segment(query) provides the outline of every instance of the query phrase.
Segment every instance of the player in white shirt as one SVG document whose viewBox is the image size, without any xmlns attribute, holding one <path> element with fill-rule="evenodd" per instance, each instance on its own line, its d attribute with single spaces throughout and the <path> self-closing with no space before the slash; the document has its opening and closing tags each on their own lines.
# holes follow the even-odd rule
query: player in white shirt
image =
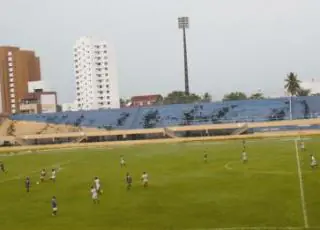
<svg viewBox="0 0 320 230">
<path fill-rule="evenodd" d="M 145 172 L 144 171 L 141 177 L 141 180 L 144 187 L 148 187 L 148 174 Z"/>
<path fill-rule="evenodd" d="M 120 158 L 120 166 L 122 167 L 126 167 L 126 163 L 123 155 L 121 155 Z"/>
<path fill-rule="evenodd" d="M 312 153 L 311 156 L 311 165 L 310 163 L 311 167 L 312 169 L 313 167 L 313 169 L 317 167 L 317 163 L 316 159 Z"/>
<path fill-rule="evenodd" d="M 50 179 L 54 182 L 56 181 L 56 171 L 57 170 L 53 169 L 52 168 L 51 177 Z"/>
<path fill-rule="evenodd" d="M 102 194 L 101 183 L 100 185 L 100 180 L 97 176 L 96 178 L 95 176 L 94 181 L 95 188 L 98 194 Z"/>
<path fill-rule="evenodd" d="M 243 163 L 247 163 L 248 159 L 247 153 L 244 151 L 242 153 L 242 161 Z"/>
<path fill-rule="evenodd" d="M 98 204 L 99 202 L 98 193 L 97 189 L 93 186 L 91 186 L 91 190 L 90 190 L 92 197 L 93 202 L 94 204 Z"/>
<path fill-rule="evenodd" d="M 301 140 L 300 143 L 300 149 L 301 151 L 305 151 L 305 145 L 304 141 Z"/>
<path fill-rule="evenodd" d="M 46 170 L 44 169 L 43 168 L 40 174 L 40 181 L 43 182 L 44 182 L 46 174 Z"/>
</svg>

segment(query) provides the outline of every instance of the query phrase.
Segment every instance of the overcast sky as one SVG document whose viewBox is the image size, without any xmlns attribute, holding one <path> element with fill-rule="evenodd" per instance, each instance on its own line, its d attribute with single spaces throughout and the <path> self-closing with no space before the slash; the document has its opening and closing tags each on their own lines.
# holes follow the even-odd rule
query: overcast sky
<svg viewBox="0 0 320 230">
<path fill-rule="evenodd" d="M 58 92 L 59 102 L 72 102 L 75 98 L 75 78 L 73 73 L 72 50 L 73 45 L 80 36 L 96 36 L 107 40 L 115 46 L 120 92 L 120 97 L 154 93 L 166 93 L 171 91 L 184 89 L 182 34 L 177 28 L 177 16 L 190 16 L 190 28 L 187 33 L 190 77 L 190 90 L 197 93 L 210 92 L 215 100 L 220 99 L 225 93 L 236 90 L 250 93 L 260 89 L 267 95 L 273 96 L 283 94 L 283 79 L 289 71 L 297 72 L 300 78 L 307 81 L 320 76 L 320 0 L 143 0 L 1 0 L 0 27 L 0 45 L 14 45 L 34 50 L 41 59 L 42 76 L 47 86 Z"/>
</svg>

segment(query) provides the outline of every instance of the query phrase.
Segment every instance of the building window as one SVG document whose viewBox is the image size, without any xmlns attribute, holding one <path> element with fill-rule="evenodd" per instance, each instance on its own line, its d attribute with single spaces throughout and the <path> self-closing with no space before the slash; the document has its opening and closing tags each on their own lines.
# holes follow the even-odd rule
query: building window
<svg viewBox="0 0 320 230">
<path fill-rule="evenodd" d="M 14 63 L 10 62 L 7 64 L 11 67 L 14 65 L 12 64 Z"/>
<path fill-rule="evenodd" d="M 110 101 L 108 101 L 107 104 L 110 105 Z"/>
<path fill-rule="evenodd" d="M 15 79 L 11 78 L 10 77 L 9 82 L 14 82 L 14 80 Z"/>
<path fill-rule="evenodd" d="M 9 77 L 12 78 L 14 76 L 13 73 L 9 73 Z"/>
<path fill-rule="evenodd" d="M 14 109 L 12 109 L 12 113 L 15 113 L 17 111 Z"/>
<path fill-rule="evenodd" d="M 11 108 L 15 108 L 17 106 L 15 104 L 11 104 Z"/>
<path fill-rule="evenodd" d="M 11 98 L 14 98 L 15 96 L 16 95 L 12 93 L 10 94 Z"/>
<path fill-rule="evenodd" d="M 10 93 L 14 93 L 14 88 L 10 88 Z"/>
<path fill-rule="evenodd" d="M 8 57 L 8 61 L 11 62 L 13 61 L 13 58 L 12 57 Z"/>
<path fill-rule="evenodd" d="M 9 72 L 13 72 L 13 68 L 11 66 L 9 69 Z"/>
<path fill-rule="evenodd" d="M 110 99 L 110 96 L 107 96 L 107 99 Z"/>
<path fill-rule="evenodd" d="M 12 56 L 12 52 L 10 50 L 8 53 L 8 56 Z"/>
<path fill-rule="evenodd" d="M 12 104 L 15 103 L 15 99 L 11 99 L 11 102 Z"/>
<path fill-rule="evenodd" d="M 107 91 L 108 95 L 110 92 L 108 89 Z"/>
<path fill-rule="evenodd" d="M 109 88 L 109 85 L 107 83 L 106 88 Z"/>
</svg>

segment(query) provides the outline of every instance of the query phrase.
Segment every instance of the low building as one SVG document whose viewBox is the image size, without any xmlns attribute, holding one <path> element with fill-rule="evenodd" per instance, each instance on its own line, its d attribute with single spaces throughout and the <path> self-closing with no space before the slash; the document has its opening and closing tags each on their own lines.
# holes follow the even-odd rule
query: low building
<svg viewBox="0 0 320 230">
<path fill-rule="evenodd" d="M 20 109 L 20 113 L 29 114 L 50 113 L 58 112 L 57 111 L 57 96 L 56 92 L 44 92 L 41 90 L 35 90 L 37 91 L 31 93 L 27 93 L 20 101 L 19 107 Z"/>
<path fill-rule="evenodd" d="M 151 95 L 133 96 L 131 99 L 131 106 L 133 107 L 148 106 L 153 105 L 162 100 L 162 96 L 158 94 L 156 95 Z"/>
<path fill-rule="evenodd" d="M 28 93 L 33 93 L 33 92 L 41 90 L 46 91 L 52 91 L 46 87 L 44 81 L 31 81 L 33 82 L 28 82 Z"/>
<path fill-rule="evenodd" d="M 78 111 L 78 107 L 76 102 L 72 103 L 63 103 L 62 106 L 62 110 L 63 112 L 72 111 Z"/>
</svg>

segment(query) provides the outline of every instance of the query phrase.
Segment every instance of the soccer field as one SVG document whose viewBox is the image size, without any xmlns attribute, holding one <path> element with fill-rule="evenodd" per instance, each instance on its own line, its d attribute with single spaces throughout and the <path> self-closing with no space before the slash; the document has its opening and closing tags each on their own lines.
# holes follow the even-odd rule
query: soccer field
<svg viewBox="0 0 320 230">
<path fill-rule="evenodd" d="M 297 148 L 294 139 L 247 141 L 248 164 L 241 164 L 242 141 L 210 142 L 202 142 L 121 147 L 99 149 L 57 150 L 40 153 L 11 156 L 0 156 L 8 171 L 7 175 L 0 173 L 0 229 L 17 230 L 23 229 L 42 230 L 65 230 L 76 229 L 103 230 L 107 229 L 122 230 L 128 229 L 139 230 L 185 229 L 194 230 L 209 229 L 213 230 L 264 229 L 320 229 L 320 168 L 313 171 L 310 167 L 310 153 L 314 153 L 317 159 L 320 146 L 319 138 L 305 140 L 307 151 L 303 153 Z M 100 204 L 92 204 L 90 186 L 95 176 L 100 177 L 103 190 Z M 54 185 L 50 180 L 38 185 L 41 168 L 46 168 L 48 172 L 54 167 L 61 167 Z M 57 217 L 51 216 L 51 198 L 54 194 L 57 198 L 59 210 Z M 139 178 L 144 170 L 149 174 L 149 187 L 144 189 Z M 125 178 L 126 172 L 130 172 L 133 178 L 133 186 L 130 191 L 126 191 Z M 25 193 L 24 176 L 30 176 L 32 184 L 30 193 Z M 126 168 L 120 168 L 120 155 L 124 155 L 127 164 Z M 205 149 L 208 154 L 208 162 L 204 164 L 203 157 Z"/>
</svg>

